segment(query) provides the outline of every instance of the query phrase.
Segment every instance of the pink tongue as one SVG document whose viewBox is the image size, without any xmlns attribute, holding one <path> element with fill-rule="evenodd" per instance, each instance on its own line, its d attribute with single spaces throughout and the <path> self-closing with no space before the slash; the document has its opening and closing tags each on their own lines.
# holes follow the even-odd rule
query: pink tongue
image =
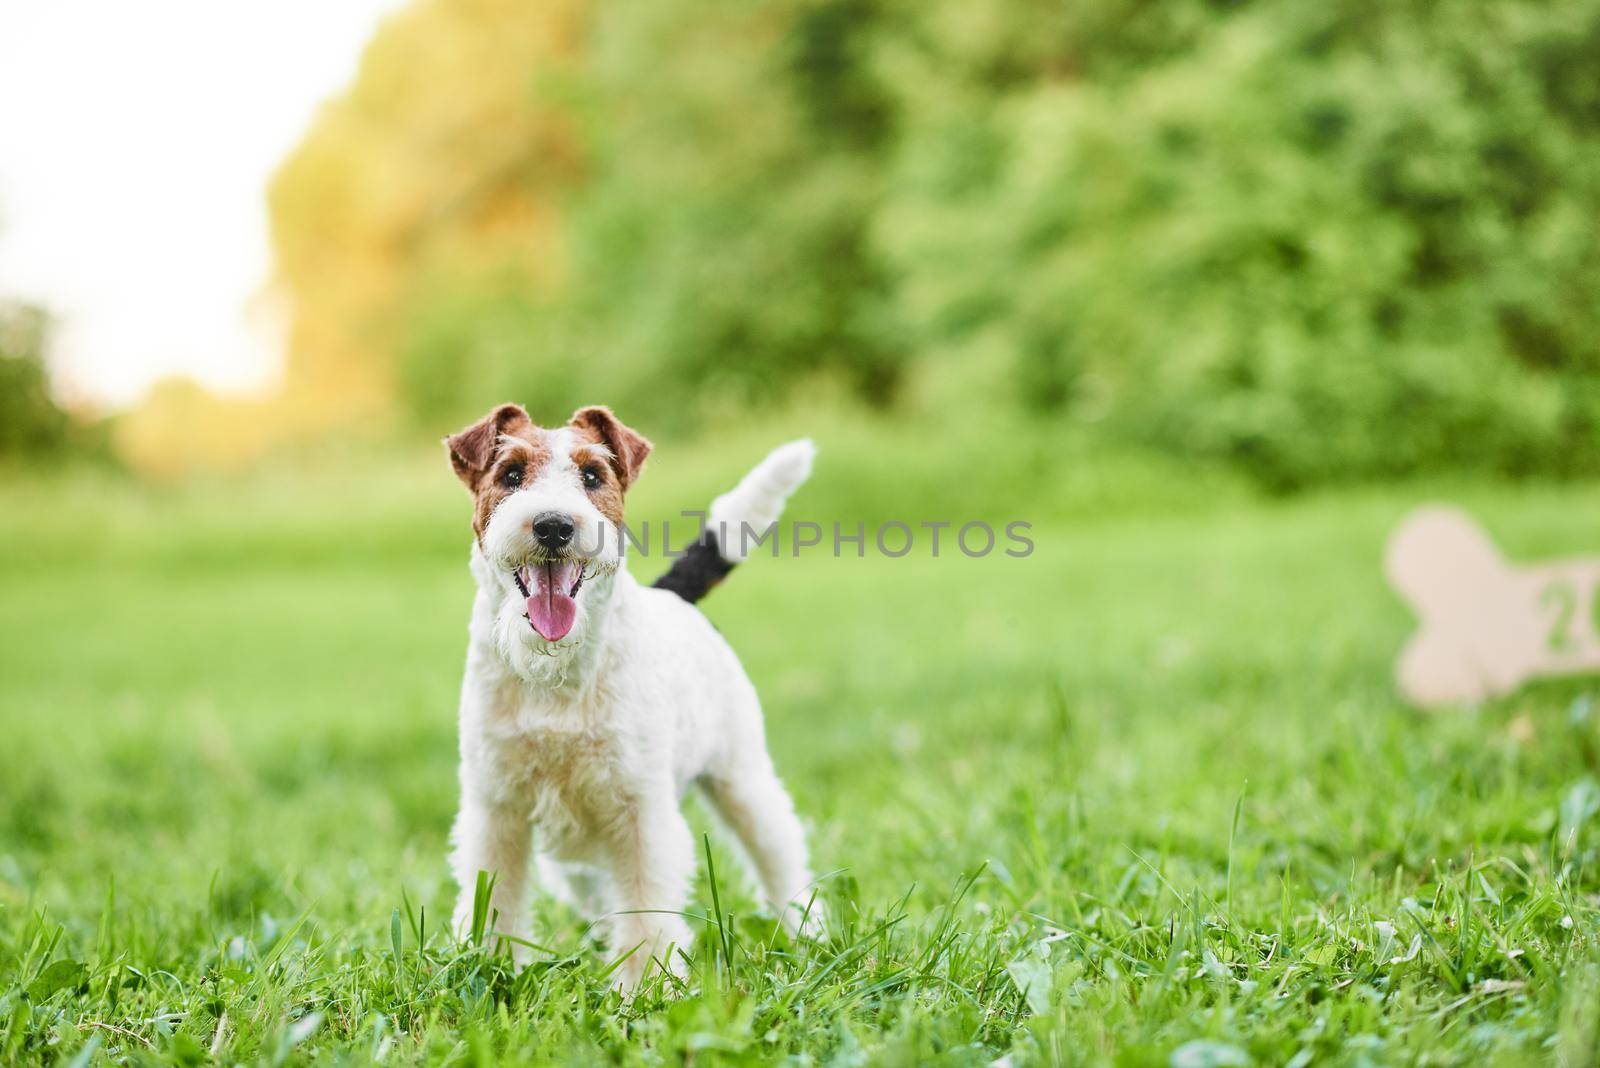
<svg viewBox="0 0 1600 1068">
<path fill-rule="evenodd" d="M 576 602 L 569 592 L 578 578 L 577 565 L 571 561 L 530 567 L 533 588 L 526 604 L 528 617 L 535 630 L 548 641 L 558 641 L 572 629 L 576 613 Z"/>
</svg>

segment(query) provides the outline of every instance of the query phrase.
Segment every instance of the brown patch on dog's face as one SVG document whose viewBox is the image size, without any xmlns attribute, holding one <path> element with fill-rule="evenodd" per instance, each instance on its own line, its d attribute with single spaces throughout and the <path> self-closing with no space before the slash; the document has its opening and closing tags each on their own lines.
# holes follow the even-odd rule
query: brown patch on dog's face
<svg viewBox="0 0 1600 1068">
<path fill-rule="evenodd" d="M 473 528 L 480 541 L 496 506 L 507 496 L 533 481 L 539 470 L 551 458 L 546 432 L 535 426 L 525 410 L 514 403 L 500 406 L 479 421 L 446 440 L 454 470 L 475 496 Z"/>
<path fill-rule="evenodd" d="M 624 493 L 637 477 L 653 446 L 649 441 L 618 420 L 608 407 L 592 406 L 577 410 L 568 423 L 581 443 L 573 449 L 572 458 L 579 468 L 586 491 L 599 511 L 619 527 L 622 521 Z"/>
<path fill-rule="evenodd" d="M 494 461 L 475 489 L 474 532 L 481 539 L 495 509 L 504 498 L 533 482 L 552 455 L 547 442 L 547 432 L 530 424 L 522 433 L 502 435 Z"/>
<path fill-rule="evenodd" d="M 445 439 L 454 472 L 473 491 L 493 461 L 498 438 L 503 433 L 516 433 L 533 427 L 531 419 L 519 404 L 503 404 L 492 410 L 482 419 Z"/>
<path fill-rule="evenodd" d="M 576 410 L 568 424 L 575 429 L 592 435 L 591 439 L 603 444 L 611 450 L 613 467 L 625 491 L 636 479 L 653 446 L 647 439 L 622 423 L 606 406 L 590 406 Z"/>
<path fill-rule="evenodd" d="M 624 488 L 610 457 L 609 448 L 589 428 L 573 426 L 578 442 L 572 449 L 570 457 L 577 469 L 586 494 L 598 510 L 609 520 L 620 527 L 624 509 Z"/>
</svg>

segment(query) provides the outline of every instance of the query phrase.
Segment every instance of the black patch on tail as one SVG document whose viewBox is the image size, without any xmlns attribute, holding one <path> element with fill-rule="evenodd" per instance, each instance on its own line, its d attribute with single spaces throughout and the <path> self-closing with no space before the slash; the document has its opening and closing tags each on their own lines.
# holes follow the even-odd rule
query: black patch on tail
<svg viewBox="0 0 1600 1068">
<path fill-rule="evenodd" d="M 702 598 L 731 572 L 735 565 L 729 562 L 721 555 L 715 533 L 707 529 L 698 541 L 687 549 L 653 585 L 676 594 L 692 605 Z"/>
</svg>

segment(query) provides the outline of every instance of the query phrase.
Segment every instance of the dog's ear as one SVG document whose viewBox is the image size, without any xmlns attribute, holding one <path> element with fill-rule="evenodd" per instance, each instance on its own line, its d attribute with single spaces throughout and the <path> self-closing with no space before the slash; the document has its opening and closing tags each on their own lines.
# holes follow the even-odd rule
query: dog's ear
<svg viewBox="0 0 1600 1068">
<path fill-rule="evenodd" d="M 508 427 L 520 422 L 532 422 L 527 412 L 519 404 L 501 404 L 478 422 L 443 440 L 449 451 L 452 466 L 456 474 L 469 488 L 473 488 L 492 463 L 498 438 Z"/>
<path fill-rule="evenodd" d="M 617 419 L 607 406 L 588 406 L 575 411 L 570 421 L 571 425 L 591 429 L 613 453 L 613 466 L 625 490 L 636 479 L 645 460 L 653 447 L 650 442 Z"/>
</svg>

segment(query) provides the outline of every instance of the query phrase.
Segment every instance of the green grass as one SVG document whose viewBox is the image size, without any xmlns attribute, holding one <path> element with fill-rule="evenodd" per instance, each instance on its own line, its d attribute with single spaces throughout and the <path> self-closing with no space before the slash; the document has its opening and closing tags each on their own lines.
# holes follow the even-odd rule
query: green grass
<svg viewBox="0 0 1600 1068">
<path fill-rule="evenodd" d="M 1418 491 L 1349 492 L 1283 504 L 1227 492 L 1217 504 L 1177 481 L 1104 509 L 1104 487 L 1019 499 L 1021 517 L 1042 516 L 1030 559 L 762 560 L 745 568 L 707 603 L 764 694 L 772 749 L 807 822 L 835 924 L 824 942 L 790 944 L 752 899 L 727 848 L 715 844 L 716 897 L 702 869 L 692 906 L 701 937 L 687 989 L 658 988 L 625 1005 L 607 990 L 604 959 L 578 917 L 541 900 L 536 924 L 548 953 L 518 976 L 484 947 L 452 945 L 441 928 L 453 894 L 444 861 L 455 790 L 454 713 L 468 601 L 464 498 L 434 458 L 178 490 L 140 490 L 93 477 L 0 488 L 0 1063 L 542 1062 L 557 1059 L 652 1063 L 1015 1063 L 1592 1063 L 1600 1017 L 1600 954 L 1596 950 L 1600 726 L 1584 680 L 1548 683 L 1476 712 L 1424 715 L 1396 701 L 1389 669 L 1411 622 L 1379 577 L 1382 541 Z M 1592 550 L 1600 519 L 1598 487 L 1512 489 L 1453 487 L 1516 556 Z M 645 512 L 699 503 L 755 455 L 665 454 L 640 490 Z M 797 508 L 872 513 L 874 467 L 832 459 Z M 1004 495 L 973 485 L 991 515 Z"/>
</svg>

